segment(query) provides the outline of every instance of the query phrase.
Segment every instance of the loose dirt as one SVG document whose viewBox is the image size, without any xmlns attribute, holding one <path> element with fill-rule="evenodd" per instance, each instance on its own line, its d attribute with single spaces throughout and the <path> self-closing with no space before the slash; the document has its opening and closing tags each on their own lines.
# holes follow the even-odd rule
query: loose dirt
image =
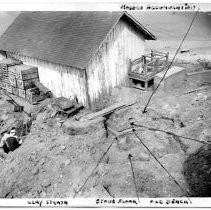
<svg viewBox="0 0 211 210">
<path fill-rule="evenodd" d="M 177 197 L 186 195 L 158 164 L 133 133 L 125 135 L 117 139 L 102 160 L 100 159 L 115 137 L 111 133 L 107 132 L 102 119 L 93 123 L 90 127 L 84 122 L 80 122 L 80 118 L 89 112 L 85 109 L 79 114 L 67 120 L 55 116 L 44 108 L 48 102 L 43 104 L 34 111 L 35 118 L 30 128 L 30 132 L 23 136 L 24 143 L 13 152 L 0 159 L 0 198 L 18 198 L 73 197 L 77 192 L 77 197 L 136 197 L 131 168 L 128 158 L 129 153 L 134 157 L 132 159 L 139 197 Z M 113 129 L 122 130 L 130 127 L 129 119 L 134 120 L 136 124 L 171 132 L 175 135 L 156 130 L 150 130 L 145 128 L 137 129 L 137 134 L 150 150 L 184 189 L 192 194 L 194 188 L 186 178 L 190 177 L 184 165 L 191 154 L 195 153 L 204 144 L 179 137 L 184 136 L 205 141 L 211 126 L 211 88 L 188 94 L 182 94 L 191 89 L 190 83 L 170 93 L 158 91 L 153 98 L 145 114 L 141 113 L 150 93 L 128 88 L 115 88 L 110 97 L 112 103 L 117 102 L 137 100 L 136 104 L 127 108 L 114 112 L 107 120 Z M 0 103 L 0 113 L 1 131 L 20 122 L 25 123 L 29 118 L 23 113 L 13 113 L 13 106 L 8 103 L 2 93 Z M 90 176 L 85 186 L 81 189 L 82 184 Z M 93 171 L 99 160 L 101 160 L 98 167 Z M 75 126 L 80 124 L 79 128 Z"/>
</svg>

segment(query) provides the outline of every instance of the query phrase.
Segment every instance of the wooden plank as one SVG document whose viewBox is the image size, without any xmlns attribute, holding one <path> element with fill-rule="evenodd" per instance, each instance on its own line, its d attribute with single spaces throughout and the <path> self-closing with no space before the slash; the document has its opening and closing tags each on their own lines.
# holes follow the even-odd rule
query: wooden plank
<svg viewBox="0 0 211 210">
<path fill-rule="evenodd" d="M 141 90 L 145 90 L 145 87 L 139 86 L 137 85 L 133 85 L 133 88 L 136 88 Z"/>
<path fill-rule="evenodd" d="M 135 64 L 141 63 L 142 61 L 142 57 L 136 59 L 130 62 L 132 62 L 132 65 Z"/>
<path fill-rule="evenodd" d="M 129 78 L 138 79 L 144 80 L 147 78 L 141 74 L 133 72 L 130 72 L 129 74 Z"/>
<path fill-rule="evenodd" d="M 6 87 L 6 91 L 10 93 L 12 93 L 12 87 L 10 83 L 8 83 Z"/>
<path fill-rule="evenodd" d="M 18 90 L 18 96 L 20 96 L 20 97 L 25 99 L 26 95 L 26 94 L 25 90 L 24 90 L 17 88 Z"/>
<path fill-rule="evenodd" d="M 17 88 L 16 87 L 12 87 L 12 94 L 17 95 L 18 97 L 18 93 L 19 93 Z"/>
<path fill-rule="evenodd" d="M 11 85 L 11 86 L 16 87 L 17 87 L 16 79 L 14 75 L 10 75 L 9 73 L 9 81 Z"/>
<path fill-rule="evenodd" d="M 35 86 L 34 83 L 40 80 L 38 79 L 40 78 L 32 78 L 34 79 L 25 80 L 21 80 L 17 79 L 16 82 L 17 80 L 17 86 L 18 88 L 26 90 L 27 89 L 33 88 Z"/>
<path fill-rule="evenodd" d="M 104 109 L 95 113 L 90 114 L 87 116 L 89 120 L 93 119 L 100 116 L 103 116 L 110 113 L 119 108 L 125 106 L 125 103 L 119 103 L 115 104 Z"/>
<path fill-rule="evenodd" d="M 67 117 L 70 117 L 76 115 L 79 111 L 83 109 L 85 107 L 81 104 L 76 105 L 78 106 L 74 106 L 76 107 L 72 109 L 67 111 L 66 114 L 67 112 Z"/>
<path fill-rule="evenodd" d="M 133 79 L 138 80 L 145 82 L 149 81 L 150 80 L 155 76 L 157 72 L 152 72 L 150 73 L 149 73 L 145 76 L 143 76 L 139 74 L 133 74 L 129 73 L 129 79 Z"/>
<path fill-rule="evenodd" d="M 95 113 L 94 113 L 87 115 L 87 117 L 89 120 L 93 119 L 97 117 L 104 116 L 113 112 L 116 110 L 118 110 L 124 108 L 133 104 L 135 103 L 125 104 L 127 103 L 117 103 L 104 109 Z"/>
</svg>

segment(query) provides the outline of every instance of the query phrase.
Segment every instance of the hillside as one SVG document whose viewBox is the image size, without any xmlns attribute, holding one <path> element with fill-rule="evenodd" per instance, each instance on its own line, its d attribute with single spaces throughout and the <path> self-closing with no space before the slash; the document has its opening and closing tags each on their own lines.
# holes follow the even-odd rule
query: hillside
<svg viewBox="0 0 211 210">
<path fill-rule="evenodd" d="M 16 151 L 0 157 L 0 198 L 62 198 L 67 197 L 71 198 L 75 196 L 83 198 L 95 197 L 100 198 L 136 197 L 128 155 L 131 154 L 137 181 L 138 192 L 140 197 L 174 197 L 187 196 L 187 192 L 194 196 L 194 183 L 190 189 L 184 173 L 183 164 L 190 155 L 198 150 L 204 144 L 188 139 L 178 137 L 181 136 L 202 140 L 206 137 L 205 131 L 209 130 L 211 125 L 211 96 L 210 87 L 199 92 L 193 92 L 189 94 L 183 93 L 194 88 L 187 83 L 178 89 L 168 93 L 160 91 L 156 94 L 151 103 L 146 114 L 141 113 L 150 93 L 128 88 L 116 88 L 111 95 L 111 103 L 118 102 L 138 100 L 135 105 L 115 112 L 106 120 L 113 129 L 123 130 L 130 127 L 129 119 L 133 118 L 137 125 L 143 125 L 157 129 L 153 130 L 142 128 L 137 130 L 137 134 L 150 150 L 178 182 L 183 189 L 179 188 L 141 143 L 134 133 L 129 133 L 115 140 L 111 132 L 107 133 L 103 122 L 97 121 L 92 125 L 80 118 L 87 115 L 87 109 L 72 118 L 66 119 L 53 115 L 55 107 L 50 100 L 45 101 L 38 106 L 33 113 L 33 120 L 29 132 L 23 136 L 24 142 Z M 7 98 L 2 93 L 0 103 L 1 131 L 6 126 L 12 126 L 25 122 L 28 118 L 22 113 L 15 113 Z M 175 135 L 157 130 L 172 131 Z M 194 166 L 190 166 L 192 171 L 194 170 Z"/>
</svg>

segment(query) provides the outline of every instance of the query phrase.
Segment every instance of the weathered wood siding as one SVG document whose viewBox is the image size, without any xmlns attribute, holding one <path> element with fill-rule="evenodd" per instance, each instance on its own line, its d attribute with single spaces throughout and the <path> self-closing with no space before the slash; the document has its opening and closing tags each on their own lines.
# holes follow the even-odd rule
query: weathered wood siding
<svg viewBox="0 0 211 210">
<path fill-rule="evenodd" d="M 89 96 L 90 94 L 91 104 L 100 103 L 106 95 L 110 92 L 111 88 L 119 86 L 126 86 L 128 83 L 128 74 L 130 59 L 134 59 L 144 54 L 145 48 L 145 39 L 141 34 L 137 32 L 135 28 L 123 20 L 120 20 L 117 25 L 113 28 L 107 36 L 97 52 L 90 61 L 87 67 L 88 82 Z"/>
<path fill-rule="evenodd" d="M 68 98 L 76 95 L 78 98 L 79 102 L 84 103 L 82 104 L 87 105 L 88 101 L 87 102 L 86 87 L 85 70 L 83 70 L 71 67 L 61 65 L 29 57 L 20 55 L 16 53 L 7 53 L 9 57 L 10 56 L 21 60 L 26 64 L 31 65 L 38 67 L 40 81 L 48 88 L 51 90 L 55 97 L 59 97 L 62 96 Z"/>
</svg>

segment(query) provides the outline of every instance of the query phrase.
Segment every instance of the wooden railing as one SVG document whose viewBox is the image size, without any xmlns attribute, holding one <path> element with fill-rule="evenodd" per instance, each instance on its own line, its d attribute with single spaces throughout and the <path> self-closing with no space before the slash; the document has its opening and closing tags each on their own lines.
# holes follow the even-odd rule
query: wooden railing
<svg viewBox="0 0 211 210">
<path fill-rule="evenodd" d="M 132 61 L 131 62 L 131 66 L 130 71 L 133 72 L 138 73 L 144 76 L 146 76 L 150 74 L 155 74 L 161 72 L 167 66 L 168 62 L 169 53 L 165 53 L 157 51 L 151 51 L 151 53 L 144 55 L 143 56 Z"/>
</svg>

